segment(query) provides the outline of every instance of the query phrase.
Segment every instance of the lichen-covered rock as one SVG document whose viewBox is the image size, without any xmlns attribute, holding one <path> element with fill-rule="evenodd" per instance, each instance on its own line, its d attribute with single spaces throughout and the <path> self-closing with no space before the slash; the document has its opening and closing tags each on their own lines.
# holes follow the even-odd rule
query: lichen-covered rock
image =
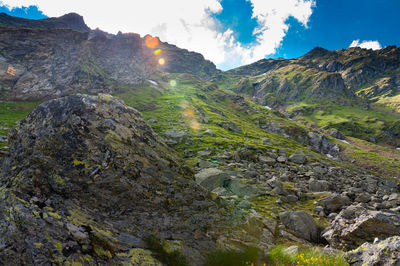
<svg viewBox="0 0 400 266">
<path fill-rule="evenodd" d="M 300 237 L 306 240 L 313 242 L 318 242 L 319 238 L 319 229 L 311 215 L 303 211 L 296 211 L 294 212 L 285 212 L 280 214 L 279 217 L 282 223 L 289 229 L 295 233 Z"/>
<path fill-rule="evenodd" d="M 393 236 L 400 235 L 400 215 L 394 213 L 390 213 L 379 211 L 372 211 L 364 210 L 358 211 L 357 208 L 349 207 L 339 213 L 331 223 L 331 225 L 323 232 L 323 236 L 333 248 L 351 249 L 356 248 L 360 245 L 366 242 L 371 242 L 376 238 L 384 239 Z"/>
<path fill-rule="evenodd" d="M 173 153 L 142 119 L 140 114 L 135 109 L 125 106 L 121 100 L 107 95 L 92 96 L 73 95 L 41 104 L 11 130 L 9 137 L 10 149 L 9 157 L 2 159 L 0 177 L 0 265 L 32 264 L 36 265 L 63 264 L 77 262 L 84 264 L 105 264 L 112 265 L 131 262 L 135 265 L 159 264 L 142 242 L 145 237 L 156 232 L 161 239 L 182 240 L 181 252 L 189 257 L 195 264 L 199 263 L 201 252 L 216 246 L 216 241 L 230 225 L 220 212 L 221 207 L 209 198 L 207 192 L 195 183 L 191 172 L 180 166 Z"/>
<path fill-rule="evenodd" d="M 358 248 L 354 250 L 350 251 L 346 253 L 345 257 L 348 263 L 353 266 L 363 266 L 386 265 L 400 265 L 400 236 L 395 236 L 386 239 L 382 241 L 377 240 L 373 244 L 369 243 L 365 243 Z"/>
</svg>

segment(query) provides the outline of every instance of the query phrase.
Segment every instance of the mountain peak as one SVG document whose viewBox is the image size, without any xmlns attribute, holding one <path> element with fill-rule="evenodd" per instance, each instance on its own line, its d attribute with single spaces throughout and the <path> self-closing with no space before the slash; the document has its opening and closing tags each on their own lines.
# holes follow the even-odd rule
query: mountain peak
<svg viewBox="0 0 400 266">
<path fill-rule="evenodd" d="M 0 26 L 6 27 L 23 28 L 45 28 L 50 29 L 48 28 L 54 29 L 58 28 L 75 30 L 81 32 L 89 32 L 90 28 L 85 24 L 83 17 L 76 13 L 69 13 L 59 17 L 48 18 L 35 20 L 11 16 L 3 12 L 4 13 L 0 13 Z"/>
</svg>

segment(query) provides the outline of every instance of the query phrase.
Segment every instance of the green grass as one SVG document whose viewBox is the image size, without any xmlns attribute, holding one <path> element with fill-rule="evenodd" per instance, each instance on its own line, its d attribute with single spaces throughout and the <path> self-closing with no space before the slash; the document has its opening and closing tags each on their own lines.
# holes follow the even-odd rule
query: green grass
<svg viewBox="0 0 400 266">
<path fill-rule="evenodd" d="M 153 129 L 162 136 L 166 130 L 187 130 L 187 136 L 185 141 L 172 147 L 180 153 L 195 153 L 200 150 L 210 147 L 218 151 L 234 151 L 244 145 L 256 146 L 262 149 L 274 148 L 278 149 L 285 148 L 290 153 L 297 149 L 304 150 L 308 153 L 313 153 L 294 141 L 275 134 L 268 133 L 256 125 L 256 120 L 262 123 L 273 123 L 295 134 L 305 134 L 305 127 L 295 122 L 282 118 L 280 114 L 266 109 L 245 99 L 239 103 L 232 100 L 229 96 L 233 93 L 228 90 L 216 88 L 210 83 L 187 74 L 162 74 L 150 78 L 158 82 L 159 86 L 147 85 L 119 89 L 115 95 L 123 99 L 125 103 L 141 111 L 145 121 L 154 117 L 157 121 L 151 124 Z M 238 132 L 227 130 L 218 123 L 229 123 L 233 123 L 239 128 Z M 198 135 L 205 132 L 208 128 L 215 132 L 215 136 Z M 273 145 L 263 145 L 261 141 L 263 137 L 268 137 Z M 194 158 L 187 158 L 188 165 L 195 163 Z M 169 84 L 172 79 L 178 84 L 173 87 Z"/>
<path fill-rule="evenodd" d="M 0 135 L 4 135 L 7 136 L 8 132 L 17 121 L 22 119 L 26 117 L 36 106 L 40 104 L 40 102 L 0 102 L 0 122 L 4 122 L 8 124 L 6 126 L 2 125 L 0 125 L 1 127 L 5 127 L 9 129 L 7 130 L 0 130 Z M 7 145 L 7 143 L 0 143 L 0 149 Z"/>
<path fill-rule="evenodd" d="M 205 266 L 240 266 L 261 265 L 259 262 L 260 260 L 261 254 L 260 250 L 254 247 L 247 247 L 241 251 L 227 250 L 218 250 L 211 252 L 207 254 Z"/>
<path fill-rule="evenodd" d="M 364 108 L 356 106 L 341 106 L 332 104 L 328 105 L 322 105 L 310 104 L 303 102 L 293 103 L 286 109 L 289 114 L 299 114 L 296 119 L 304 124 L 316 126 L 320 128 L 335 129 L 342 131 L 345 135 L 368 140 L 373 137 L 379 140 L 385 140 L 381 132 L 398 121 L 397 117 L 372 109 L 367 110 Z"/>
<path fill-rule="evenodd" d="M 335 254 L 330 254 L 323 252 L 319 249 L 314 247 L 308 247 L 300 248 L 298 252 L 289 253 L 285 252 L 286 246 L 276 246 L 269 251 L 269 255 L 268 257 L 270 265 L 285 266 L 296 265 L 336 266 L 347 266 L 349 265 L 344 258 L 343 253 L 339 252 Z"/>
</svg>

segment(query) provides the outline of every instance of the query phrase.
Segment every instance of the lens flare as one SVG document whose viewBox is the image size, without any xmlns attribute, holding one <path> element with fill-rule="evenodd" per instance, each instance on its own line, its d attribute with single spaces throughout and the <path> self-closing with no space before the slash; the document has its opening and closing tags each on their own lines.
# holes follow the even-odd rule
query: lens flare
<svg viewBox="0 0 400 266">
<path fill-rule="evenodd" d="M 160 49 L 156 49 L 154 52 L 155 55 L 160 55 L 162 52 L 162 50 Z"/>
<path fill-rule="evenodd" d="M 157 47 L 159 43 L 159 39 L 158 37 L 154 37 L 150 35 L 147 35 L 145 38 L 145 43 L 147 47 L 153 49 Z"/>
<path fill-rule="evenodd" d="M 174 80 L 171 80 L 169 83 L 171 87 L 175 87 L 177 84 L 178 83 Z"/>
<path fill-rule="evenodd" d="M 192 129 L 196 131 L 198 131 L 199 130 L 201 126 L 200 127 L 200 123 L 195 120 L 193 122 L 192 120 L 191 127 Z"/>
<path fill-rule="evenodd" d="M 160 58 L 158 61 L 158 62 L 160 65 L 164 65 L 165 63 L 165 59 L 164 58 Z"/>
</svg>

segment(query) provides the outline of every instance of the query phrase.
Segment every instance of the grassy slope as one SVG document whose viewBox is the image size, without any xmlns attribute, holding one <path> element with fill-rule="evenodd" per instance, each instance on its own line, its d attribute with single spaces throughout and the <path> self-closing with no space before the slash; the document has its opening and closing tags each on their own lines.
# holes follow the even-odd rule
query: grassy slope
<svg viewBox="0 0 400 266">
<path fill-rule="evenodd" d="M 296 134 L 307 127 L 296 122 L 283 117 L 278 112 L 269 110 L 246 99 L 244 102 L 235 102 L 228 95 L 235 94 L 229 89 L 229 83 L 221 84 L 220 89 L 209 83 L 187 74 L 157 74 L 150 78 L 157 82 L 159 86 L 149 83 L 141 86 L 131 87 L 118 86 L 116 96 L 120 97 L 129 105 L 141 111 L 146 121 L 153 118 L 157 121 L 150 124 L 157 133 L 163 137 L 166 130 L 182 130 L 187 131 L 187 138 L 173 147 L 186 159 L 187 165 L 192 166 L 200 159 L 195 153 L 208 147 L 212 147 L 214 153 L 204 159 L 212 160 L 215 155 L 220 154 L 224 151 L 233 152 L 245 145 L 256 146 L 261 149 L 286 149 L 289 154 L 297 150 L 302 150 L 320 160 L 328 160 L 325 156 L 312 152 L 307 148 L 290 139 L 272 133 L 268 133 L 256 125 L 255 121 L 275 123 Z M 347 140 L 358 146 L 347 145 L 337 141 L 341 145 L 349 159 L 356 159 L 359 166 L 367 167 L 387 175 L 393 174 L 400 169 L 399 154 L 394 157 L 383 147 L 364 142 L 355 138 Z M 0 103 L 0 121 L 5 121 L 11 125 L 28 114 L 38 103 Z M 276 198 L 272 196 L 264 196 L 254 201 L 255 208 L 266 217 L 270 217 L 282 210 L 276 209 Z M 348 107 L 348 110 L 332 110 L 330 120 L 335 121 L 344 113 L 350 112 L 360 117 L 367 127 L 369 122 L 366 113 L 360 113 L 358 109 Z M 321 194 L 312 199 L 291 207 L 313 213 L 314 202 L 319 200 Z M 217 124 L 220 122 L 232 122 L 241 130 L 237 132 L 225 129 Z M 276 258 L 270 258 L 277 265 L 286 265 L 286 261 L 280 262 L 279 253 Z M 326 225 L 326 219 L 314 215 L 317 222 L 321 225 Z M 311 107 L 306 103 L 299 103 L 289 108 L 306 107 Z M 203 134 L 208 128 L 216 133 L 214 137 Z M 266 137 L 271 140 L 272 145 L 264 145 L 261 140 Z M 294 184 L 288 182 L 284 184 L 286 189 L 295 189 Z M 313 119 L 322 126 L 324 121 L 320 121 L 317 113 Z M 172 81 L 177 82 L 174 87 Z"/>
<path fill-rule="evenodd" d="M 146 120 L 155 118 L 156 122 L 150 124 L 154 130 L 161 135 L 167 130 L 186 130 L 188 134 L 187 140 L 174 147 L 180 152 L 196 152 L 205 148 L 210 147 L 224 151 L 234 151 L 237 147 L 245 144 L 262 148 L 288 149 L 289 154 L 297 149 L 306 149 L 308 153 L 313 153 L 295 142 L 291 140 L 275 134 L 268 133 L 255 124 L 255 120 L 261 121 L 266 120 L 279 124 L 285 128 L 303 128 L 300 124 L 280 117 L 261 106 L 248 102 L 246 107 L 240 105 L 226 96 L 229 91 L 225 92 L 216 88 L 211 84 L 187 74 L 165 74 L 161 76 L 156 76 L 152 78 L 158 82 L 160 86 L 152 85 L 142 86 L 131 89 L 124 88 L 122 92 L 115 95 L 124 99 L 127 104 L 140 110 Z M 239 128 L 238 132 L 225 129 L 217 124 L 231 122 Z M 262 145 L 261 139 L 268 136 L 273 145 Z M 197 133 L 203 133 L 210 128 L 216 135 L 214 137 Z M 169 84 L 173 79 L 178 84 L 174 87 Z"/>
<path fill-rule="evenodd" d="M 0 102 L 0 122 L 4 122 L 7 124 L 5 125 L 0 125 L 0 127 L 5 128 L 9 128 L 6 130 L 0 130 L 0 135 L 4 135 L 7 136 L 8 134 L 9 129 L 13 126 L 15 122 L 22 119 L 32 110 L 38 105 L 39 105 L 39 102 Z M 2 148 L 8 144 L 5 142 L 1 143 L 0 141 L 0 151 Z"/>
</svg>

